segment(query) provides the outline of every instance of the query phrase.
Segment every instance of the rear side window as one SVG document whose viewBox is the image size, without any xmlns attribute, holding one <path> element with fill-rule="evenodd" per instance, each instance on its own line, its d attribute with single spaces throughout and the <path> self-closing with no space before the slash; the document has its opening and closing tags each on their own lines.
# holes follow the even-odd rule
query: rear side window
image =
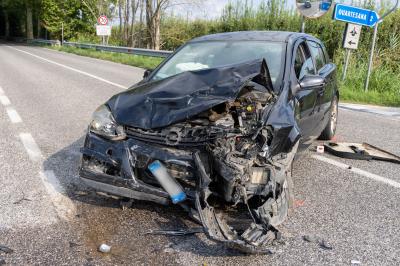
<svg viewBox="0 0 400 266">
<path fill-rule="evenodd" d="M 294 68 L 296 75 L 296 76 L 300 81 L 304 76 L 309 75 L 313 75 L 315 74 L 315 70 L 312 58 L 309 50 L 305 44 L 304 42 L 299 45 L 299 46 L 296 52 L 296 54 Z"/>
<path fill-rule="evenodd" d="M 322 69 L 324 67 L 326 63 L 326 59 L 322 48 L 320 44 L 317 43 L 312 41 L 308 41 L 308 44 L 312 55 L 315 61 L 316 67 L 316 68 L 318 71 Z"/>
</svg>

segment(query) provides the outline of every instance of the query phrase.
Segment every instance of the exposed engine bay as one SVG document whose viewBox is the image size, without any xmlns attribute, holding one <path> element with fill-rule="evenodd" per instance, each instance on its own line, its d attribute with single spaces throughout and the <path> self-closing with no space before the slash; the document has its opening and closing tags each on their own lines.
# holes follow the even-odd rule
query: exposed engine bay
<svg viewBox="0 0 400 266">
<path fill-rule="evenodd" d="M 221 75 L 230 73 L 228 77 L 231 83 L 222 85 L 236 88 L 234 95 L 227 97 L 218 96 L 209 99 L 214 102 L 211 107 L 202 101 L 200 111 L 184 119 L 177 113 L 175 122 L 165 126 L 163 122 L 149 124 L 149 120 L 130 123 L 116 120 L 123 126 L 125 137 L 122 141 L 106 140 L 89 131 L 85 143 L 81 171 L 81 175 L 87 184 L 108 193 L 125 197 L 154 201 L 163 204 L 171 203 L 169 195 L 150 167 L 155 160 L 160 161 L 162 165 L 183 190 L 186 199 L 177 203 L 189 212 L 190 216 L 201 223 L 210 238 L 246 253 L 269 253 L 268 245 L 280 237 L 280 232 L 275 228 L 286 219 L 293 199 L 291 175 L 291 165 L 298 146 L 300 134 L 293 119 L 293 110 L 285 106 L 282 112 L 282 104 L 286 105 L 285 96 L 278 96 L 274 91 L 265 61 L 253 62 L 251 70 L 240 79 L 241 67 L 237 67 L 236 71 L 219 70 Z M 122 108 L 115 106 L 119 99 L 110 99 L 110 109 L 116 113 Z M 153 107 L 161 102 L 148 96 L 145 101 Z M 191 108 L 191 98 L 185 96 L 186 108 Z M 152 112 L 152 119 L 158 115 Z"/>
</svg>

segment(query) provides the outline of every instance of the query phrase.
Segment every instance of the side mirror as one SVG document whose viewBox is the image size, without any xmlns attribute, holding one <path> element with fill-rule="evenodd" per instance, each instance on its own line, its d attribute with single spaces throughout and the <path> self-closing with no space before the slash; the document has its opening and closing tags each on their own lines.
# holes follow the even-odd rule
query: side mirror
<svg viewBox="0 0 400 266">
<path fill-rule="evenodd" d="M 145 79 L 151 74 L 153 70 L 151 69 L 146 69 L 143 75 L 144 80 Z"/>
<path fill-rule="evenodd" d="M 300 85 L 301 89 L 307 89 L 320 88 L 326 85 L 325 79 L 323 77 L 316 75 L 305 75 L 300 81 Z"/>
</svg>

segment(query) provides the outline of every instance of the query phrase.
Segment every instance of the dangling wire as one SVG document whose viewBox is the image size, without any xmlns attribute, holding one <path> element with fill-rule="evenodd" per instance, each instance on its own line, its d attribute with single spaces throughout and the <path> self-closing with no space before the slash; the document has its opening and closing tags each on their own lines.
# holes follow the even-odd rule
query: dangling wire
<svg viewBox="0 0 400 266">
<path fill-rule="evenodd" d="M 249 206 L 248 201 L 246 190 L 244 186 L 242 186 L 242 190 L 244 201 L 247 207 L 251 217 L 255 224 L 256 223 L 257 225 L 257 222 Z"/>
</svg>

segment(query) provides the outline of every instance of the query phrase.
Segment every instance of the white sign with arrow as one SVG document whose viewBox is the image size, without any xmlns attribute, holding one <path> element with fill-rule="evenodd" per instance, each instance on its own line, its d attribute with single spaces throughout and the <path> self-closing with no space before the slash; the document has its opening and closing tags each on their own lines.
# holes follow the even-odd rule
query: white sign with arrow
<svg viewBox="0 0 400 266">
<path fill-rule="evenodd" d="M 348 23 L 347 25 L 345 34 L 343 42 L 343 47 L 346 49 L 351 49 L 355 50 L 358 49 L 358 46 L 360 38 L 362 27 L 363 26 L 359 25 Z"/>
</svg>

